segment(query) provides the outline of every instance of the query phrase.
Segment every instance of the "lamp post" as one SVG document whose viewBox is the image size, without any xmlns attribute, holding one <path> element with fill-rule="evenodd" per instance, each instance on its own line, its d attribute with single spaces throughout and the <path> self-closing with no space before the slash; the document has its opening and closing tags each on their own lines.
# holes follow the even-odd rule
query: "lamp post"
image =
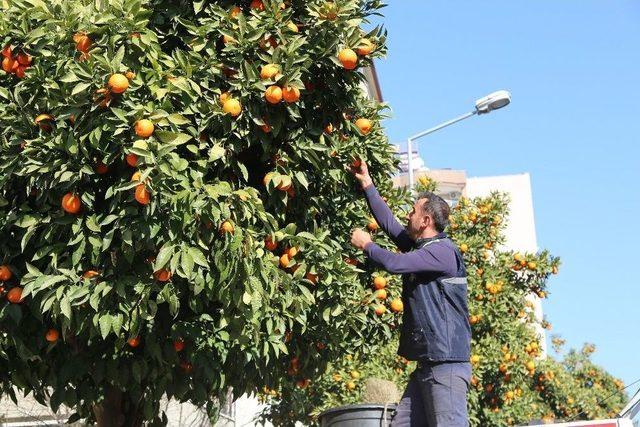
<svg viewBox="0 0 640 427">
<path fill-rule="evenodd" d="M 490 112 L 504 107 L 511 102 L 511 94 L 505 90 L 502 90 L 492 93 L 476 101 L 474 111 L 470 112 L 426 130 L 408 138 L 407 143 L 408 165 L 409 172 L 408 176 L 409 180 L 409 187 L 413 193 L 414 181 L 412 151 L 412 145 L 413 141 L 446 127 L 475 115 L 486 114 Z"/>
</svg>

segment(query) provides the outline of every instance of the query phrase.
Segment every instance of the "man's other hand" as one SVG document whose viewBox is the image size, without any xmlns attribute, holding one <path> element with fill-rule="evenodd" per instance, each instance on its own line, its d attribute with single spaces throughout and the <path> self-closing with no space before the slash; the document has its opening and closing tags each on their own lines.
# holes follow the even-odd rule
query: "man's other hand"
<svg viewBox="0 0 640 427">
<path fill-rule="evenodd" d="M 364 189 L 371 185 L 372 185 L 372 180 L 369 174 L 367 165 L 364 161 L 358 160 L 352 165 L 350 170 L 354 175 L 356 179 L 360 182 L 362 189 Z"/>
<path fill-rule="evenodd" d="M 372 242 L 370 234 L 359 228 L 352 231 L 351 241 L 352 245 L 360 249 L 364 250 L 367 244 Z"/>
</svg>

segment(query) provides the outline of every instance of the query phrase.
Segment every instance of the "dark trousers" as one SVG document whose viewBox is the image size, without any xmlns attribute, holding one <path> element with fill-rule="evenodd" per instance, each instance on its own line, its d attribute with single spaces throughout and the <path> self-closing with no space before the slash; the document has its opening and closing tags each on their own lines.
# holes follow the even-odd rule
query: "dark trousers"
<svg viewBox="0 0 640 427">
<path fill-rule="evenodd" d="M 471 376 L 471 365 L 467 362 L 448 362 L 433 364 L 419 364 L 418 368 L 411 374 L 410 380 L 394 415 L 391 426 L 396 427 L 465 427 L 469 426 L 466 397 Z"/>
</svg>

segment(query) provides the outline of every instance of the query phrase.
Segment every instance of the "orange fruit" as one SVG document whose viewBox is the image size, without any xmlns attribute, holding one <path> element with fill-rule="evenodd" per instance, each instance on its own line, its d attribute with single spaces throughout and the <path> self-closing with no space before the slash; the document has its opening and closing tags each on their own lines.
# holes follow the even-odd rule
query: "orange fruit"
<svg viewBox="0 0 640 427">
<path fill-rule="evenodd" d="M 145 184 L 140 184 L 136 186 L 134 196 L 135 200 L 142 205 L 148 205 L 150 202 L 150 193 L 147 188 Z"/>
<path fill-rule="evenodd" d="M 91 279 L 96 277 L 99 276 L 99 272 L 92 270 L 88 270 L 81 276 L 85 279 Z"/>
<path fill-rule="evenodd" d="M 289 266 L 290 262 L 289 256 L 287 254 L 283 254 L 280 258 L 279 262 L 281 267 L 286 268 Z"/>
<path fill-rule="evenodd" d="M 290 259 L 296 256 L 299 251 L 298 250 L 296 247 L 291 247 L 287 249 L 286 252 Z"/>
<path fill-rule="evenodd" d="M 50 329 L 46 332 L 45 337 L 46 341 L 51 343 L 56 342 L 59 338 L 59 332 L 55 329 L 51 328 L 53 329 Z"/>
<path fill-rule="evenodd" d="M 535 370 L 535 363 L 533 361 L 530 361 L 526 362 L 526 368 L 530 371 L 531 371 Z"/>
<path fill-rule="evenodd" d="M 177 338 L 173 343 L 174 350 L 177 352 L 181 352 L 184 349 L 185 345 L 184 340 L 181 338 Z"/>
<path fill-rule="evenodd" d="M 136 121 L 134 128 L 135 134 L 139 137 L 143 138 L 147 138 L 153 134 L 154 130 L 154 125 L 152 121 L 147 119 L 143 119 Z"/>
<path fill-rule="evenodd" d="M 90 49 L 91 45 L 91 40 L 86 34 L 82 33 L 76 33 L 73 37 L 73 39 L 76 44 L 76 49 L 81 52 L 86 53 Z"/>
<path fill-rule="evenodd" d="M 154 273 L 154 278 L 158 281 L 162 282 L 166 282 L 170 280 L 172 276 L 172 272 L 164 268 L 159 270 Z"/>
<path fill-rule="evenodd" d="M 140 338 L 136 336 L 136 337 L 129 338 L 127 341 L 127 343 L 130 347 L 135 348 L 139 346 L 140 342 Z"/>
<path fill-rule="evenodd" d="M 387 281 L 384 277 L 378 276 L 374 278 L 374 287 L 376 290 L 383 289 L 386 287 Z"/>
<path fill-rule="evenodd" d="M 380 304 L 375 307 L 375 314 L 379 316 L 383 315 L 386 311 L 386 307 L 384 305 Z"/>
<path fill-rule="evenodd" d="M 106 174 L 108 171 L 109 170 L 107 165 L 106 165 L 101 161 L 96 164 L 95 169 L 96 173 L 101 174 Z"/>
<path fill-rule="evenodd" d="M 314 284 L 317 284 L 317 280 L 318 276 L 319 275 L 317 275 L 310 272 L 306 273 L 305 278 Z"/>
<path fill-rule="evenodd" d="M 34 120 L 34 121 L 40 128 L 44 130 L 49 131 L 51 130 L 51 126 L 48 122 L 54 120 L 53 116 L 52 116 L 48 114 L 39 114 Z"/>
<path fill-rule="evenodd" d="M 533 261 L 531 261 L 527 263 L 527 268 L 531 270 L 535 270 L 537 267 L 537 263 Z"/>
<path fill-rule="evenodd" d="M 352 70 L 357 67 L 358 58 L 355 52 L 352 49 L 346 48 L 340 51 L 338 55 L 339 60 L 345 69 Z"/>
<path fill-rule="evenodd" d="M 2 69 L 7 73 L 13 73 L 19 64 L 11 57 L 5 57 L 2 61 Z"/>
<path fill-rule="evenodd" d="M 403 303 L 401 299 L 397 298 L 391 302 L 390 307 L 392 312 L 397 313 L 403 312 Z"/>
<path fill-rule="evenodd" d="M 16 59 L 19 64 L 24 66 L 28 66 L 31 64 L 32 60 L 31 56 L 23 52 L 22 52 L 18 54 Z"/>
<path fill-rule="evenodd" d="M 260 125 L 261 130 L 265 133 L 270 133 L 272 130 L 271 126 L 268 124 L 266 123 L 261 126 Z"/>
<path fill-rule="evenodd" d="M 260 74 L 262 79 L 270 79 L 276 75 L 279 71 L 279 67 L 275 64 L 270 63 L 265 65 L 261 68 L 261 72 Z"/>
<path fill-rule="evenodd" d="M 272 240 L 271 236 L 267 236 L 265 239 L 265 248 L 270 251 L 274 251 L 277 247 L 278 245 L 276 244 L 278 243 L 273 240 Z"/>
<path fill-rule="evenodd" d="M 133 80 L 136 76 L 136 74 L 135 73 L 131 71 L 127 71 L 125 74 L 126 78 L 129 80 Z"/>
<path fill-rule="evenodd" d="M 221 105 L 225 105 L 224 104 L 227 100 L 231 99 L 231 94 L 228 92 L 223 92 L 219 97 L 219 101 Z"/>
<path fill-rule="evenodd" d="M 460 251 L 463 253 L 467 252 L 469 248 L 468 249 L 468 245 L 464 243 L 462 243 L 459 247 Z"/>
<path fill-rule="evenodd" d="M 373 50 L 375 46 L 374 45 L 369 39 L 365 38 L 363 39 L 362 39 L 359 45 L 356 50 L 357 50 L 358 55 L 363 56 L 370 54 Z"/>
<path fill-rule="evenodd" d="M 15 72 L 16 77 L 20 78 L 20 79 L 24 78 L 26 74 L 25 75 L 26 67 L 24 66 L 18 66 Z"/>
<path fill-rule="evenodd" d="M 283 96 L 282 90 L 279 86 L 271 85 L 273 86 L 268 87 L 264 95 L 267 101 L 272 104 L 276 104 L 280 102 L 281 101 Z"/>
<path fill-rule="evenodd" d="M 125 158 L 128 165 L 132 167 L 136 167 L 138 162 L 138 157 L 136 154 L 132 153 L 128 154 L 127 154 Z"/>
<path fill-rule="evenodd" d="M 332 133 L 334 129 L 332 124 L 330 123 L 325 126 L 324 131 L 326 134 L 330 134 Z"/>
<path fill-rule="evenodd" d="M 220 229 L 221 233 L 225 233 L 232 234 L 234 231 L 234 227 L 232 223 L 228 221 L 224 221 L 221 226 Z"/>
<path fill-rule="evenodd" d="M 223 107 L 223 111 L 228 114 L 234 117 L 236 117 L 240 114 L 242 110 L 240 102 L 238 100 L 231 98 L 229 98 L 224 102 Z"/>
<path fill-rule="evenodd" d="M 263 3 L 262 0 L 252 0 L 250 4 L 250 8 L 256 10 L 260 11 L 264 11 L 265 8 Z"/>
<path fill-rule="evenodd" d="M 231 18 L 235 18 L 242 13 L 242 9 L 240 7 L 236 6 L 232 7 L 229 13 L 229 14 Z"/>
<path fill-rule="evenodd" d="M 294 87 L 286 87 L 282 90 L 282 94 L 284 99 L 287 103 L 292 103 L 297 102 L 300 98 L 300 91 L 298 88 Z"/>
<path fill-rule="evenodd" d="M 108 81 L 108 85 L 112 93 L 120 94 L 126 91 L 129 86 L 129 81 L 125 75 L 118 73 L 111 75 Z"/>
<path fill-rule="evenodd" d="M 346 389 L 350 391 L 354 390 L 356 387 L 356 386 L 355 382 L 352 381 L 348 381 L 345 385 Z"/>
<path fill-rule="evenodd" d="M 557 266 L 553 266 L 552 269 L 552 274 L 556 275 L 557 273 L 558 275 L 558 268 Z"/>
<path fill-rule="evenodd" d="M 15 287 L 11 289 L 7 293 L 6 297 L 9 302 L 13 304 L 17 304 L 22 302 L 23 301 L 22 294 L 22 288 L 20 287 Z"/>
<path fill-rule="evenodd" d="M 361 375 L 358 370 L 354 370 L 350 372 L 351 379 L 352 378 L 354 379 L 358 379 L 362 376 Z"/>
<path fill-rule="evenodd" d="M 369 231 L 373 232 L 377 231 L 379 227 L 378 223 L 374 220 L 370 220 L 370 221 L 367 225 L 367 229 L 368 227 Z"/>
<path fill-rule="evenodd" d="M 131 180 L 132 181 L 140 181 L 141 176 L 141 172 L 139 171 L 137 171 L 132 175 Z"/>
<path fill-rule="evenodd" d="M 11 57 L 12 55 L 12 47 L 9 43 L 9 45 L 6 45 L 2 50 L 2 56 L 6 58 L 7 57 Z"/>
<path fill-rule="evenodd" d="M 372 127 L 372 122 L 368 119 L 364 118 L 360 118 L 356 120 L 355 124 L 358 128 L 362 134 L 366 135 L 371 131 Z"/>
<path fill-rule="evenodd" d="M 381 300 L 385 300 L 387 297 L 387 291 L 384 289 L 378 289 L 380 290 L 376 290 L 374 293 L 375 298 Z"/>
<path fill-rule="evenodd" d="M 298 388 L 303 389 L 307 387 L 310 383 L 311 381 L 308 379 L 300 379 L 302 380 L 298 380 L 296 384 Z"/>
<path fill-rule="evenodd" d="M 0 266 L 0 281 L 6 281 L 10 280 L 13 276 L 12 272 L 7 265 L 4 265 Z"/>
<path fill-rule="evenodd" d="M 68 212 L 66 213 L 76 214 L 79 212 L 82 206 L 80 198 L 76 195 L 72 193 L 68 193 L 63 196 L 61 205 L 64 211 Z"/>
</svg>

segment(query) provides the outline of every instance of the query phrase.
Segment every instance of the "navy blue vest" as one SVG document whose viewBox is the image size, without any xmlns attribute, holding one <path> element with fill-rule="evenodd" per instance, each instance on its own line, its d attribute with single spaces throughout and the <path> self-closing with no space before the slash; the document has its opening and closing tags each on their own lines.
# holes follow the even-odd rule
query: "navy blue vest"
<svg viewBox="0 0 640 427">
<path fill-rule="evenodd" d="M 417 251 L 431 245 L 443 245 L 455 252 L 456 261 L 455 276 L 449 277 L 430 272 L 403 275 L 403 287 L 402 298 L 404 306 L 409 308 L 404 311 L 398 354 L 410 360 L 416 360 L 424 362 L 457 361 L 469 362 L 471 333 L 468 310 L 466 272 L 462 255 L 453 242 L 447 237 L 430 239 L 417 241 Z"/>
</svg>

